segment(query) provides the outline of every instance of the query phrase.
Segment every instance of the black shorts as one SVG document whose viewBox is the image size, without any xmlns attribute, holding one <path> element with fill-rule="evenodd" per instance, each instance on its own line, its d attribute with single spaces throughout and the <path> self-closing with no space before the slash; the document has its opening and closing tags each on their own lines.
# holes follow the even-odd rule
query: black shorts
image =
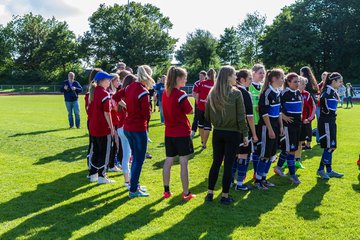
<svg viewBox="0 0 360 240">
<path fill-rule="evenodd" d="M 272 125 L 273 130 L 275 134 L 275 139 L 270 139 L 268 133 L 268 131 L 266 125 L 258 125 L 257 131 L 257 135 L 259 139 L 259 142 L 257 143 L 256 152 L 260 158 L 270 158 L 276 154 L 278 147 L 279 136 L 280 132 L 279 127 L 278 125 Z"/>
<path fill-rule="evenodd" d="M 186 156 L 191 154 L 194 153 L 193 144 L 192 140 L 190 136 L 186 137 L 165 137 L 165 142 L 166 156 L 169 157 L 182 156 Z"/>
<path fill-rule="evenodd" d="M 210 122 L 208 122 L 205 118 L 205 112 L 200 110 L 199 109 L 199 113 L 198 126 L 200 129 L 209 130 L 211 131 L 212 127 Z"/>
<path fill-rule="evenodd" d="M 284 126 L 284 135 L 285 136 L 281 137 L 281 149 L 287 152 L 292 152 L 298 150 L 298 147 L 300 139 L 301 129 L 301 125 L 286 125 L 288 126 Z"/>
<path fill-rule="evenodd" d="M 304 122 L 301 127 L 300 140 L 301 141 L 306 141 L 311 142 L 312 138 L 312 130 L 311 123 L 304 124 Z"/>
<path fill-rule="evenodd" d="M 321 148 L 336 148 L 337 146 L 337 126 L 335 120 L 336 119 L 326 119 L 320 118 L 318 122 L 318 126 L 319 136 Z"/>
<path fill-rule="evenodd" d="M 250 136 L 249 138 L 249 142 L 247 147 L 244 147 L 243 145 L 243 141 L 242 143 L 243 136 L 241 136 L 241 142 L 237 151 L 237 154 L 249 154 L 249 155 L 254 152 L 254 145 L 250 134 L 249 137 Z"/>
</svg>

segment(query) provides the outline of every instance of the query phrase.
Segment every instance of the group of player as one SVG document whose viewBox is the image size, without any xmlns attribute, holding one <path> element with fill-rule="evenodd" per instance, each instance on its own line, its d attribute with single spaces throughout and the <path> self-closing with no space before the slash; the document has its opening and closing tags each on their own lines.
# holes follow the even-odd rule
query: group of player
<svg viewBox="0 0 360 240">
<path fill-rule="evenodd" d="M 209 172 L 208 194 L 204 200 L 212 202 L 214 189 L 222 162 L 224 163 L 222 204 L 232 203 L 232 198 L 227 194 L 236 177 L 236 190 L 249 190 L 251 187 L 244 184 L 249 162 L 252 161 L 254 170 L 254 187 L 265 190 L 276 185 L 267 181 L 267 174 L 280 146 L 281 152 L 274 172 L 282 177 L 287 177 L 282 170 L 287 166 L 289 170 L 289 179 L 296 184 L 302 183 L 296 174 L 296 167 L 303 167 L 301 163 L 301 148 L 310 148 L 312 133 L 311 123 L 319 109 L 318 123 L 319 141 L 324 150 L 317 173 L 321 178 L 342 177 L 343 175 L 332 170 L 332 154 L 336 147 L 336 112 L 338 97 L 336 90 L 342 83 L 342 76 L 338 73 L 326 73 L 319 87 L 309 67 L 302 68 L 299 75 L 295 73 L 286 74 L 280 69 L 274 69 L 266 72 L 263 65 L 257 64 L 250 70 L 244 69 L 237 72 L 232 66 L 223 66 L 218 73 L 213 69 L 199 72 L 199 81 L 195 82 L 193 90 L 195 105 L 194 110 L 186 94 L 182 89 L 187 83 L 187 71 L 179 67 L 172 67 L 168 70 L 159 103 L 165 126 L 165 150 L 166 158 L 163 168 L 164 199 L 172 196 L 170 189 L 170 171 L 175 158 L 179 157 L 183 192 L 182 197 L 185 201 L 197 196 L 189 191 L 188 159 L 194 151 L 192 139 L 196 130 L 191 127 L 187 115 L 194 113 L 194 125 L 198 125 L 203 150 L 207 148 L 207 142 L 212 128 L 213 163 Z M 106 171 L 121 171 L 114 163 L 115 155 L 120 160 L 124 177 L 124 183 L 129 189 L 129 197 L 145 197 L 149 195 L 145 186 L 141 186 L 139 180 L 147 150 L 149 123 L 151 115 L 149 92 L 155 85 L 150 66 L 144 65 L 138 67 L 136 75 L 123 69 L 114 74 L 109 74 L 99 69 L 94 69 L 90 75 L 90 87 L 85 99 L 90 139 L 88 161 L 90 182 L 109 183 L 114 182 L 106 176 Z"/>
</svg>

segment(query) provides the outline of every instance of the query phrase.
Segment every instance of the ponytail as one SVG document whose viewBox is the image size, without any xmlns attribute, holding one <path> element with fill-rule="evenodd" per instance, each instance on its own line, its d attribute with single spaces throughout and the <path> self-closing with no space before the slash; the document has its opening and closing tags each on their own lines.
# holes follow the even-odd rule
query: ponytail
<svg viewBox="0 0 360 240">
<path fill-rule="evenodd" d="M 173 66 L 169 68 L 166 79 L 165 83 L 166 93 L 168 97 L 176 86 L 177 84 L 177 78 L 180 77 L 186 76 L 187 74 L 186 70 L 182 68 Z"/>
<path fill-rule="evenodd" d="M 207 73 L 208 79 L 208 80 L 215 81 L 216 77 L 216 71 L 212 68 L 210 69 L 209 69 Z"/>
<path fill-rule="evenodd" d="M 93 101 L 95 89 L 97 85 L 96 82 L 97 81 L 92 80 L 89 86 L 89 93 L 88 104 L 89 104 Z"/>
<path fill-rule="evenodd" d="M 146 88 L 149 89 L 154 85 L 155 85 L 155 82 L 152 77 L 152 72 L 151 68 L 147 65 L 142 65 L 140 66 L 139 66 L 137 71 L 138 79 L 139 82 L 145 85 Z"/>
<path fill-rule="evenodd" d="M 296 73 L 292 72 L 288 74 L 287 74 L 285 78 L 285 80 L 283 86 L 284 89 L 288 87 L 289 87 L 289 83 L 295 78 L 299 78 L 299 77 Z"/>
<path fill-rule="evenodd" d="M 273 78 L 279 78 L 284 75 L 284 71 L 283 70 L 278 68 L 279 69 L 273 69 L 266 72 L 265 81 L 262 90 L 261 94 L 262 93 L 268 88 L 269 88 L 269 85 L 271 85 L 273 81 Z"/>
<path fill-rule="evenodd" d="M 241 81 L 241 78 L 246 79 L 251 75 L 251 72 L 248 70 L 246 69 L 243 69 L 239 70 L 236 74 L 236 80 L 239 85 L 241 83 L 240 79 Z"/>
<path fill-rule="evenodd" d="M 337 72 L 333 72 L 333 73 L 330 74 L 330 72 L 327 76 L 325 81 L 325 85 L 331 85 L 333 81 L 337 81 L 341 79 L 342 79 L 342 75 L 341 74 Z"/>
</svg>

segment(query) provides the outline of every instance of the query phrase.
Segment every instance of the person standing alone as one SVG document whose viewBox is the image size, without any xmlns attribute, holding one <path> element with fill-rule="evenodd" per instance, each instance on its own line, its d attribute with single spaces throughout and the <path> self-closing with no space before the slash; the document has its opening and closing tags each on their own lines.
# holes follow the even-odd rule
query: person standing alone
<svg viewBox="0 0 360 240">
<path fill-rule="evenodd" d="M 80 128 L 80 111 L 78 99 L 78 94 L 82 92 L 82 87 L 79 82 L 75 81 L 75 75 L 73 72 L 69 72 L 68 75 L 68 80 L 64 81 L 60 90 L 64 93 L 65 103 L 68 113 L 68 119 L 70 128 L 74 127 L 73 113 L 74 111 L 75 119 L 75 124 L 77 128 Z"/>
</svg>

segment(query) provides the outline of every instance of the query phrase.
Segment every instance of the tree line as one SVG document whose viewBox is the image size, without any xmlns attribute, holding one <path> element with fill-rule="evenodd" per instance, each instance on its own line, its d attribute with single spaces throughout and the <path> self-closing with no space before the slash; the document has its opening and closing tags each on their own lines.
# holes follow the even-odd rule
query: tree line
<svg viewBox="0 0 360 240">
<path fill-rule="evenodd" d="M 156 77 L 164 74 L 175 56 L 176 60 L 189 71 L 189 82 L 196 81 L 198 72 L 203 69 L 218 68 L 225 63 L 240 68 L 249 67 L 258 62 L 264 63 L 268 68 L 281 67 L 288 71 L 299 71 L 299 68 L 306 65 L 311 67 L 318 76 L 324 71 L 338 71 L 342 73 L 346 81 L 360 82 L 360 78 L 357 72 L 360 66 L 360 0 L 300 0 L 283 9 L 270 25 L 266 25 L 266 18 L 257 12 L 247 14 L 239 25 L 226 27 L 218 39 L 205 29 L 198 29 L 188 34 L 185 42 L 175 51 L 176 39 L 169 35 L 169 31 L 173 26 L 169 18 L 163 15 L 160 9 L 150 4 L 131 3 L 129 12 L 126 5 L 115 4 L 111 6 L 101 5 L 89 18 L 90 30 L 78 37 L 70 30 L 66 22 L 59 21 L 54 18 L 46 19 L 41 16 L 30 13 L 23 16 L 15 16 L 7 25 L 0 25 L 0 83 L 23 84 L 45 83 L 52 84 L 65 79 L 68 71 L 76 71 L 78 80 L 84 84 L 87 80 L 85 66 L 99 67 L 110 72 L 117 61 L 123 61 L 129 66 L 135 69 L 139 64 L 149 64 L 154 68 Z"/>
</svg>

